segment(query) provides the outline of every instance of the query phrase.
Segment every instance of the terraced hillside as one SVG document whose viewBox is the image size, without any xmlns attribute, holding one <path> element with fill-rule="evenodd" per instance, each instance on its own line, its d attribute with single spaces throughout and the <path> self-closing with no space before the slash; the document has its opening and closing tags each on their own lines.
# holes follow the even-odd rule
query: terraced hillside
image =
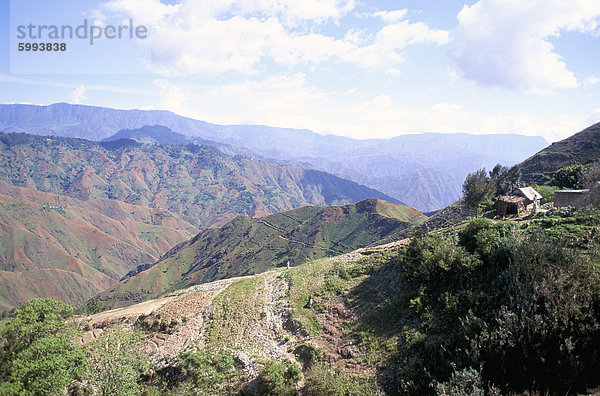
<svg viewBox="0 0 600 396">
<path fill-rule="evenodd" d="M 370 199 L 358 203 L 335 207 L 316 207 L 308 206 L 261 218 L 239 217 L 221 227 L 202 231 L 191 240 L 178 246 L 169 252 L 153 266 L 128 278 L 101 294 L 100 299 L 119 305 L 156 297 L 163 293 L 214 280 L 258 273 L 277 267 L 286 266 L 288 261 L 293 266 L 315 259 L 341 254 L 369 245 L 410 226 L 424 221 L 426 216 L 412 208 L 375 199 Z"/>
</svg>

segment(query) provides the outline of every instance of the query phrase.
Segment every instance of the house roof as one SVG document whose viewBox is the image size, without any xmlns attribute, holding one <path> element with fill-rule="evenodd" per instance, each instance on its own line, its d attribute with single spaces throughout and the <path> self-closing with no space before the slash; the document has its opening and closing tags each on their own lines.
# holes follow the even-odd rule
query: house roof
<svg viewBox="0 0 600 396">
<path fill-rule="evenodd" d="M 514 190 L 520 192 L 523 196 L 527 198 L 528 200 L 533 201 L 537 199 L 541 199 L 542 195 L 540 194 L 531 187 L 522 187 Z"/>
<path fill-rule="evenodd" d="M 578 190 L 557 190 L 553 192 L 556 194 L 563 194 L 567 193 L 578 194 L 582 194 L 586 193 L 590 191 L 589 189 L 580 189 Z"/>
<path fill-rule="evenodd" d="M 497 201 L 505 202 L 510 203 L 517 203 L 525 200 L 525 198 L 520 196 L 508 195 L 502 195 L 497 198 Z"/>
</svg>

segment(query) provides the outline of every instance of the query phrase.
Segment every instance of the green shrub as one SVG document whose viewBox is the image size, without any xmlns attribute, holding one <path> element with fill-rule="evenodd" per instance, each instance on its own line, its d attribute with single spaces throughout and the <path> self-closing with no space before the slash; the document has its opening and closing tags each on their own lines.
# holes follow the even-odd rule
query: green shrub
<svg viewBox="0 0 600 396">
<path fill-rule="evenodd" d="M 447 382 L 436 384 L 435 388 L 437 396 L 484 396 L 486 392 L 480 373 L 471 367 L 457 371 L 455 371 Z M 487 390 L 487 394 L 491 396 L 500 395 L 500 391 L 491 385 Z"/>
<path fill-rule="evenodd" d="M 108 309 L 103 302 L 96 298 L 95 298 L 88 300 L 86 304 L 87 312 L 89 314 L 95 314 L 101 312 L 102 312 Z"/>
<path fill-rule="evenodd" d="M 141 377 L 149 368 L 149 358 L 140 352 L 143 342 L 140 337 L 139 333 L 117 328 L 105 331 L 97 340 L 86 345 L 86 349 L 93 371 L 91 378 L 91 384 L 100 395 L 139 395 L 139 384 Z"/>
<path fill-rule="evenodd" d="M 226 352 L 220 352 L 208 350 L 202 350 L 195 352 L 188 352 L 179 356 L 177 366 L 181 369 L 183 374 L 191 381 L 196 393 L 205 394 L 235 394 L 242 388 L 242 384 L 247 380 L 247 376 L 243 371 L 243 367 L 239 361 L 230 354 Z"/>
<path fill-rule="evenodd" d="M 589 167 L 589 165 L 575 164 L 563 167 L 556 171 L 550 182 L 551 185 L 556 186 L 563 188 L 575 189 L 582 188 L 583 180 L 583 176 L 585 172 Z"/>
<path fill-rule="evenodd" d="M 43 395 L 62 394 L 66 388 L 71 382 L 82 378 L 86 371 L 87 367 L 86 357 L 81 347 L 70 341 L 79 333 L 69 327 L 66 322 L 73 314 L 73 307 L 50 298 L 31 300 L 15 311 L 13 316 L 4 327 L 0 336 L 0 395 Z"/>
<path fill-rule="evenodd" d="M 323 351 L 319 348 L 312 345 L 302 344 L 295 348 L 293 352 L 298 360 L 302 365 L 304 370 L 308 369 L 313 365 L 323 360 Z"/>
<path fill-rule="evenodd" d="M 260 394 L 265 395 L 283 396 L 296 394 L 296 386 L 301 378 L 301 371 L 297 364 L 287 361 L 280 362 L 272 361 L 268 361 L 261 371 L 259 377 Z"/>
<path fill-rule="evenodd" d="M 533 389 L 551 393 L 581 392 L 600 383 L 596 374 L 600 369 L 600 277 L 597 257 L 562 247 L 556 240 L 546 235 L 558 227 L 548 224 L 548 230 L 526 234 L 506 223 L 494 223 L 478 218 L 459 233 L 458 242 L 440 237 L 417 236 L 398 257 L 403 291 L 398 308 L 404 314 L 404 326 L 401 331 L 397 355 L 390 360 L 382 378 L 382 383 L 390 393 L 426 394 L 433 392 L 432 384 L 450 384 L 453 375 L 468 376 L 467 367 L 480 367 L 483 383 L 502 384 L 502 392 L 521 392 Z M 573 225 L 571 232 L 579 232 L 580 225 Z"/>
<path fill-rule="evenodd" d="M 322 363 L 311 367 L 306 376 L 305 394 L 311 396 L 338 396 L 357 395 L 366 396 L 379 394 L 378 389 L 374 381 L 371 379 L 358 376 L 353 376 L 347 373 L 340 367 L 333 369 L 327 365 Z"/>
</svg>

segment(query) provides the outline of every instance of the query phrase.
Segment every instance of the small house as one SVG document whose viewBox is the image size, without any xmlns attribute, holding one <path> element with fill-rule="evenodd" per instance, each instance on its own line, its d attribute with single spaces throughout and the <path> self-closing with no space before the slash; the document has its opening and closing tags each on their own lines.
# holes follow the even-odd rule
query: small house
<svg viewBox="0 0 600 396">
<path fill-rule="evenodd" d="M 541 203 L 542 195 L 535 190 L 531 187 L 522 187 L 514 190 L 512 194 L 513 196 L 517 196 L 525 198 L 524 204 L 527 210 L 531 210 L 534 208 L 539 208 Z"/>
<path fill-rule="evenodd" d="M 509 215 L 515 215 L 519 216 L 526 211 L 525 198 L 520 196 L 510 195 L 502 195 L 496 198 L 496 214 L 503 217 Z"/>
<path fill-rule="evenodd" d="M 539 208 L 543 196 L 531 187 L 522 187 L 514 190 L 510 193 L 506 195 L 502 195 L 496 198 L 496 211 L 498 216 L 515 215 L 519 216 L 527 211 L 535 208 Z"/>
<path fill-rule="evenodd" d="M 579 190 L 558 190 L 554 192 L 554 207 L 563 207 L 568 206 L 581 207 L 585 207 L 590 205 L 590 189 L 581 189 Z"/>
</svg>

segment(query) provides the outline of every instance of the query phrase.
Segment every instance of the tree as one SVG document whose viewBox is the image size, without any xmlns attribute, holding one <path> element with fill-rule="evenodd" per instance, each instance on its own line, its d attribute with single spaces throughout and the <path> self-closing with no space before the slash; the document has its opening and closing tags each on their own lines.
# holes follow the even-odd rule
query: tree
<svg viewBox="0 0 600 396">
<path fill-rule="evenodd" d="M 104 331 L 97 341 L 89 343 L 86 347 L 90 361 L 95 373 L 92 377 L 91 382 L 99 393 L 106 396 L 136 395 L 140 394 L 138 382 L 141 376 L 149 367 L 149 360 L 147 356 L 140 352 L 143 342 L 137 333 L 118 328 Z"/>
<path fill-rule="evenodd" d="M 587 166 L 580 164 L 575 164 L 563 167 L 556 171 L 550 183 L 561 188 L 578 189 L 582 187 L 584 183 L 583 176 L 586 171 Z"/>
<path fill-rule="evenodd" d="M 504 194 L 508 191 L 510 186 L 507 177 L 509 170 L 508 168 L 500 164 L 496 164 L 493 169 L 489 173 L 490 179 L 494 186 L 496 191 L 495 190 L 496 195 Z"/>
<path fill-rule="evenodd" d="M 50 298 L 31 300 L 17 310 L 1 332 L 0 369 L 0 395 L 41 395 L 62 394 L 66 388 L 73 380 L 80 379 L 85 372 L 87 367 L 85 355 L 81 347 L 70 342 L 78 333 L 67 325 L 67 320 L 73 315 L 73 307 Z"/>
<path fill-rule="evenodd" d="M 105 311 L 107 308 L 103 302 L 96 298 L 95 298 L 88 300 L 86 304 L 87 310 L 89 314 L 94 314 Z"/>
<path fill-rule="evenodd" d="M 506 172 L 505 178 L 507 183 L 510 188 L 511 189 L 516 188 L 521 186 L 522 182 L 522 172 L 519 166 L 517 165 L 516 165 L 512 167 Z"/>
<path fill-rule="evenodd" d="M 475 172 L 468 174 L 463 184 L 463 189 L 464 201 L 467 206 L 476 209 L 476 216 L 478 216 L 479 206 L 484 200 L 490 197 L 493 192 L 493 186 L 489 179 L 485 167 Z"/>
<path fill-rule="evenodd" d="M 489 173 L 490 181 L 495 189 L 495 194 L 500 195 L 505 194 L 514 188 L 519 187 L 522 181 L 522 173 L 518 164 L 510 168 L 497 163 Z"/>
</svg>

